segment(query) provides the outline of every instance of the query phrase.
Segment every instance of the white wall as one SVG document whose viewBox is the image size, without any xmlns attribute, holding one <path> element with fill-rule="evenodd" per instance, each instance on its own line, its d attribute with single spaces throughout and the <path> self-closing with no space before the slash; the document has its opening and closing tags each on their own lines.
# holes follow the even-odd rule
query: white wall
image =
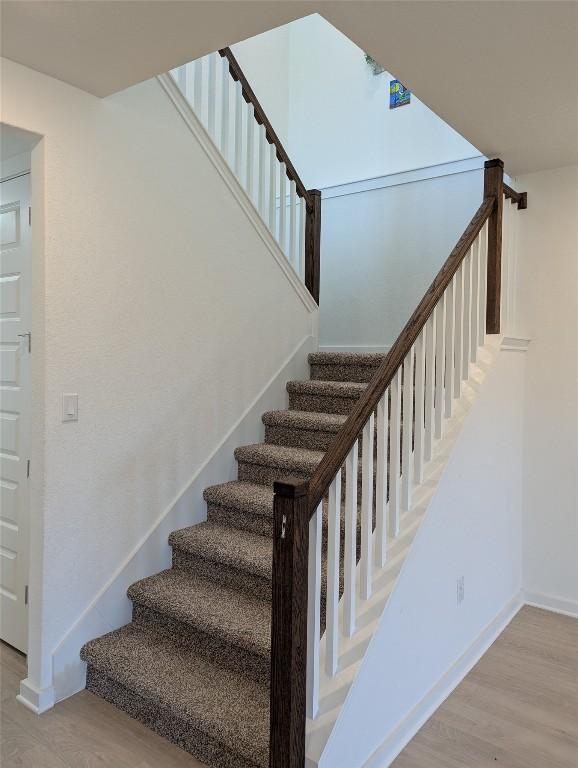
<svg viewBox="0 0 578 768">
<path fill-rule="evenodd" d="M 521 474 L 522 470 L 524 353 L 501 351 L 488 374 L 462 428 L 443 475 L 383 615 L 320 763 L 329 768 L 359 768 L 382 745 L 381 757 L 373 760 L 370 765 L 384 767 L 429 714 L 428 707 L 436 707 L 485 646 L 520 605 L 522 578 L 521 547 Z M 460 607 L 456 603 L 456 580 L 464 575 L 465 598 Z"/>
<path fill-rule="evenodd" d="M 389 349 L 446 259 L 482 200 L 483 171 L 471 171 L 356 193 L 348 193 L 348 187 L 342 188 L 343 196 L 324 198 L 322 205 L 322 232 L 320 298 L 320 344 L 322 348 L 353 349 L 372 351 Z"/>
<path fill-rule="evenodd" d="M 520 307 L 523 328 L 532 340 L 529 348 L 525 408 L 524 473 L 524 581 L 529 600 L 578 615 L 578 231 L 578 165 L 528 175 L 518 179 L 519 188 L 528 191 L 528 208 L 520 218 L 519 237 L 519 259 L 521 283 Z"/>
<path fill-rule="evenodd" d="M 33 685 L 42 690 L 52 685 L 52 652 L 103 585 L 159 517 L 187 487 L 193 475 L 315 325 L 316 313 L 288 279 L 157 81 L 149 81 L 103 100 L 8 61 L 2 61 L 2 120 L 44 136 L 32 154 L 33 207 L 35 212 L 33 338 L 38 340 L 33 365 L 35 412 L 32 461 L 32 564 L 30 588 L 32 640 L 29 673 Z M 80 420 L 76 423 L 61 424 L 61 393 L 79 392 Z M 191 511 L 191 522 L 201 517 Z"/>
<path fill-rule="evenodd" d="M 282 132 L 288 119 L 287 151 L 306 186 L 320 188 L 471 157 L 480 153 L 412 94 L 410 106 L 389 110 L 389 81 L 394 78 L 387 72 L 375 77 L 366 62 L 361 49 L 319 15 L 315 14 L 290 23 L 285 29 L 289 35 L 288 46 L 280 30 L 253 38 L 233 48 L 274 127 L 279 125 Z M 281 97 L 287 81 L 280 71 L 284 67 L 288 74 L 289 117 Z M 269 38 L 272 47 L 265 47 Z"/>
</svg>

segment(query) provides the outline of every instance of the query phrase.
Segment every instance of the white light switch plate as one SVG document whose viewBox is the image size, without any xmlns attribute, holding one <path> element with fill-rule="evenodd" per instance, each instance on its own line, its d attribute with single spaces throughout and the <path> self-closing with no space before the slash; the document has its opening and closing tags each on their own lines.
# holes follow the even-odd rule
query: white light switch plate
<svg viewBox="0 0 578 768">
<path fill-rule="evenodd" d="M 78 394 L 62 394 L 62 422 L 67 422 L 78 421 Z"/>
</svg>

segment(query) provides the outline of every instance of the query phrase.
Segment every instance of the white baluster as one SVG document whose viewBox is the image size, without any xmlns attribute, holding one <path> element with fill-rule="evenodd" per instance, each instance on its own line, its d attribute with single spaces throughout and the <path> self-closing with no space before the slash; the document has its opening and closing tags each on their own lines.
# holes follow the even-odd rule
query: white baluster
<svg viewBox="0 0 578 768">
<path fill-rule="evenodd" d="M 453 412 L 454 384 L 454 354 L 455 348 L 454 307 L 455 285 L 455 275 L 445 291 L 446 305 L 446 322 L 445 347 L 445 417 L 450 418 Z"/>
<path fill-rule="evenodd" d="M 196 114 L 199 119 L 202 119 L 202 105 L 203 91 L 202 87 L 203 83 L 203 58 L 194 61 L 194 76 L 193 99 L 193 107 Z"/>
<path fill-rule="evenodd" d="M 373 565 L 372 561 L 373 507 L 373 464 L 374 454 L 373 450 L 374 434 L 374 417 L 373 412 L 363 430 L 362 439 L 362 490 L 361 513 L 361 597 L 368 600 L 371 595 L 372 589 L 372 571 Z"/>
<path fill-rule="evenodd" d="M 403 510 L 409 510 L 411 506 L 411 499 L 413 472 L 412 449 L 413 415 L 414 366 L 414 346 L 412 346 L 403 363 L 403 394 L 402 417 L 402 479 L 401 506 Z"/>
<path fill-rule="evenodd" d="M 425 361 L 426 329 L 424 328 L 416 340 L 415 351 L 416 358 L 415 365 L 415 409 L 414 432 L 414 472 L 416 484 L 421 484 L 423 480 L 423 475 L 425 448 L 425 424 L 424 420 L 425 398 Z"/>
<path fill-rule="evenodd" d="M 299 201 L 299 207 L 300 211 L 299 218 L 299 274 L 302 280 L 305 281 L 305 238 L 306 216 L 306 203 L 305 198 L 301 197 Z"/>
<path fill-rule="evenodd" d="M 345 636 L 351 637 L 355 631 L 356 611 L 356 573 L 357 551 L 357 488 L 358 466 L 358 441 L 356 440 L 346 460 L 346 485 L 345 508 L 345 532 L 344 553 L 343 632 Z"/>
<path fill-rule="evenodd" d="M 485 343 L 486 320 L 487 284 L 487 244 L 488 222 L 486 221 L 480 235 L 480 299 L 479 304 L 478 345 L 482 347 Z"/>
<path fill-rule="evenodd" d="M 436 307 L 427 322 L 426 327 L 425 380 L 425 438 L 424 457 L 425 461 L 430 461 L 433 455 L 434 431 L 435 371 L 435 331 Z"/>
<path fill-rule="evenodd" d="M 194 94 L 194 84 L 195 66 L 195 62 L 190 62 L 185 65 L 186 70 L 185 85 L 185 95 L 189 105 L 193 106 Z"/>
<path fill-rule="evenodd" d="M 238 80 L 235 84 L 235 118 L 234 167 L 237 178 L 241 180 L 243 164 L 243 133 L 242 120 L 244 99 L 242 93 L 242 87 Z"/>
<path fill-rule="evenodd" d="M 254 109 L 252 104 L 248 102 L 247 107 L 246 138 L 246 191 L 250 198 L 253 199 L 253 184 L 254 162 L 254 127 L 255 123 L 254 116 Z"/>
<path fill-rule="evenodd" d="M 221 100 L 222 98 L 221 115 L 221 151 L 225 159 L 229 161 L 229 85 L 231 79 L 229 73 L 229 64 L 226 58 L 222 57 L 221 61 L 222 73 Z"/>
<path fill-rule="evenodd" d="M 338 620 L 338 614 L 340 571 L 340 519 L 341 497 L 341 471 L 339 471 L 332 482 L 329 489 L 328 512 L 327 576 L 326 627 L 326 674 L 331 677 L 337 672 L 339 649 Z"/>
<path fill-rule="evenodd" d="M 297 253 L 297 240 L 298 236 L 297 229 L 296 213 L 297 197 L 295 180 L 291 179 L 289 186 L 290 211 L 289 222 L 289 260 L 296 270 L 298 270 Z"/>
<path fill-rule="evenodd" d="M 177 81 L 179 88 L 184 96 L 186 96 L 187 72 L 186 64 L 177 68 Z"/>
<path fill-rule="evenodd" d="M 212 138 L 215 139 L 215 127 L 216 105 L 216 77 L 217 59 L 220 54 L 214 53 L 209 56 L 208 96 L 208 131 Z"/>
<path fill-rule="evenodd" d="M 274 236 L 276 231 L 276 184 L 277 166 L 276 147 L 274 143 L 271 143 L 269 149 L 270 161 L 269 174 L 269 227 Z"/>
<path fill-rule="evenodd" d="M 472 283 L 472 271 L 473 245 L 465 258 L 463 265 L 463 343 L 462 366 L 461 376 L 465 382 L 469 377 L 470 348 L 471 340 L 471 305 Z"/>
<path fill-rule="evenodd" d="M 279 244 L 282 250 L 286 255 L 286 187 L 287 183 L 286 166 L 283 161 L 280 165 L 280 184 L 279 217 Z"/>
<path fill-rule="evenodd" d="M 474 243 L 472 254 L 472 281 L 471 304 L 471 311 L 470 315 L 471 319 L 470 354 L 470 362 L 475 364 L 477 360 L 477 355 L 479 332 L 479 325 L 480 275 L 479 271 L 480 267 L 480 234 Z"/>
<path fill-rule="evenodd" d="M 436 329 L 435 352 L 435 438 L 442 438 L 443 430 L 444 400 L 444 384 L 445 338 L 445 292 L 436 306 Z"/>
<path fill-rule="evenodd" d="M 508 277 L 509 255 L 509 218 L 511 205 L 509 198 L 504 198 L 503 204 L 502 221 L 502 242 L 501 265 L 501 297 L 500 301 L 501 305 L 501 329 L 505 331 L 508 327 L 509 314 L 508 295 Z"/>
<path fill-rule="evenodd" d="M 376 556 L 378 568 L 384 567 L 387 556 L 387 484 L 388 477 L 387 466 L 387 444 L 389 428 L 388 407 L 388 389 L 378 403 L 377 412 L 377 448 L 376 471 L 376 535 L 377 551 Z"/>
<path fill-rule="evenodd" d="M 313 719 L 317 714 L 319 706 L 319 674 L 320 611 L 321 585 L 321 556 L 322 534 L 322 504 L 319 504 L 309 523 L 308 581 L 307 652 L 306 672 L 307 678 L 306 698 L 307 704 L 307 717 Z"/>
<path fill-rule="evenodd" d="M 390 454 L 389 477 L 389 535 L 396 538 L 399 534 L 400 488 L 400 444 L 401 412 L 401 374 L 399 368 L 393 377 L 390 387 L 391 404 L 390 417 Z"/>
<path fill-rule="evenodd" d="M 260 125 L 258 128 L 259 152 L 258 160 L 259 164 L 258 191 L 258 209 L 262 217 L 265 218 L 266 213 L 265 209 L 266 175 L 266 151 L 267 147 L 266 130 L 264 126 Z"/>
<path fill-rule="evenodd" d="M 454 350 L 455 362 L 455 366 L 453 372 L 454 395 L 459 398 L 461 394 L 462 352 L 463 354 L 463 288 L 464 276 L 462 263 L 458 269 L 454 278 L 455 282 L 455 317 L 454 321 L 455 329 L 455 346 Z"/>
</svg>

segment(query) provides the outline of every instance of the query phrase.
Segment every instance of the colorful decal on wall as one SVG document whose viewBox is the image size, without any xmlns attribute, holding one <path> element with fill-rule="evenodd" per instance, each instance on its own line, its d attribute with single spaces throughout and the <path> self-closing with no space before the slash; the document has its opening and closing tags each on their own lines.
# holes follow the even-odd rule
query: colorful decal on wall
<svg viewBox="0 0 578 768">
<path fill-rule="evenodd" d="M 390 83 L 390 109 L 392 109 L 409 104 L 410 102 L 411 92 L 403 86 L 403 84 L 398 80 L 392 80 Z"/>
</svg>

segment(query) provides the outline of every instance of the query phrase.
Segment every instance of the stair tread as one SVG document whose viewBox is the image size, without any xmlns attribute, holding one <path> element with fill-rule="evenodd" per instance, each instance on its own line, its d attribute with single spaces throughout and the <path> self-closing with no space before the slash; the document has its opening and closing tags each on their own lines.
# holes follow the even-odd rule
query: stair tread
<svg viewBox="0 0 578 768">
<path fill-rule="evenodd" d="M 128 589 L 128 596 L 131 600 L 186 624 L 208 635 L 216 634 L 228 642 L 251 652 L 268 658 L 270 653 L 270 628 L 271 602 L 226 587 L 181 569 L 176 568 L 166 570 L 137 582 Z"/>
<path fill-rule="evenodd" d="M 346 415 L 294 410 L 278 410 L 263 413 L 262 420 L 265 425 L 283 427 L 291 429 L 298 429 L 316 431 L 325 431 L 335 433 L 339 431 L 347 419 Z"/>
<path fill-rule="evenodd" d="M 274 494 L 272 487 L 245 481 L 236 480 L 206 488 L 203 494 L 205 501 L 209 504 L 264 516 L 272 515 Z"/>
<path fill-rule="evenodd" d="M 317 380 L 294 380 L 287 383 L 286 388 L 289 393 L 306 394 L 316 396 L 352 398 L 359 398 L 366 388 L 368 384 L 364 383 L 335 381 Z"/>
<path fill-rule="evenodd" d="M 142 626 L 130 624 L 86 644 L 82 651 L 82 658 L 99 671 L 155 705 L 169 710 L 177 717 L 257 764 L 267 764 L 269 732 L 269 688 L 225 667 L 212 663 L 188 646 L 174 642 L 167 636 Z"/>
<path fill-rule="evenodd" d="M 354 353 L 332 352 L 317 352 L 308 354 L 308 361 L 310 365 L 365 366 L 375 367 L 381 364 L 385 359 L 387 353 Z"/>
<path fill-rule="evenodd" d="M 202 559 L 222 563 L 227 566 L 241 570 L 266 579 L 272 579 L 272 541 L 264 536 L 246 531 L 223 526 L 209 522 L 206 522 L 172 532 L 169 537 L 170 546 L 186 553 L 198 556 Z"/>
<path fill-rule="evenodd" d="M 293 447 L 263 443 L 259 443 L 236 448 L 234 454 L 237 462 L 269 466 L 275 467 L 287 472 L 313 473 L 326 452 Z"/>
</svg>

